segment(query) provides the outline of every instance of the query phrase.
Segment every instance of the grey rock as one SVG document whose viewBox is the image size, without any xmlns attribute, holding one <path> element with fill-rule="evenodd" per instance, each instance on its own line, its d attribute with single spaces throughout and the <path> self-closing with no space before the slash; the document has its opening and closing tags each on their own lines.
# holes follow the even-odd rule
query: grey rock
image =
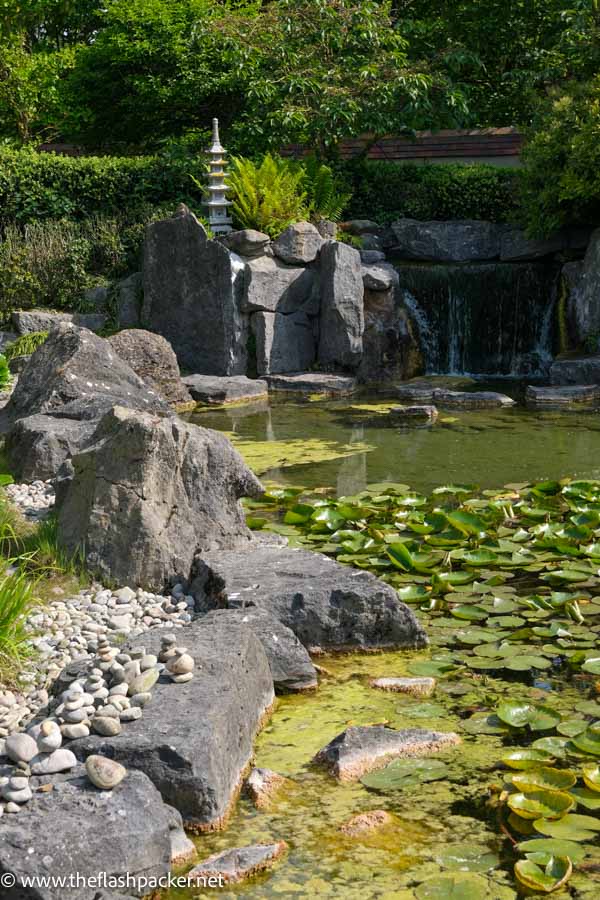
<svg viewBox="0 0 600 900">
<path fill-rule="evenodd" d="M 107 737 L 114 737 L 120 734 L 122 729 L 119 719 L 101 715 L 97 715 L 92 719 L 91 726 L 92 730 L 95 734 Z"/>
<path fill-rule="evenodd" d="M 16 311 L 11 314 L 12 325 L 19 336 L 35 332 L 44 332 L 53 330 L 60 324 L 71 324 L 73 320 L 73 314 L 48 310 L 29 310 L 27 311 Z"/>
<path fill-rule="evenodd" d="M 259 638 L 267 657 L 277 693 L 299 692 L 316 689 L 318 683 L 316 671 L 305 648 L 291 630 L 267 612 L 256 607 L 248 607 L 244 609 L 218 609 L 207 613 L 202 620 L 206 625 L 241 626 L 248 627 Z"/>
<path fill-rule="evenodd" d="M 600 385 L 592 384 L 590 385 L 575 385 L 546 387 L 528 386 L 526 392 L 526 401 L 527 405 L 538 407 L 561 407 L 566 405 L 595 403 L 600 400 Z"/>
<path fill-rule="evenodd" d="M 108 338 L 110 344 L 119 357 L 126 362 L 150 390 L 173 406 L 177 406 L 192 403 L 192 398 L 182 381 L 175 353 L 166 339 L 159 335 L 141 329 L 126 329 Z"/>
<path fill-rule="evenodd" d="M 317 228 L 309 222 L 299 222 L 289 226 L 272 245 L 273 252 L 284 262 L 293 265 L 310 263 L 315 260 L 324 242 Z"/>
<path fill-rule="evenodd" d="M 241 777 L 252 756 L 254 738 L 273 702 L 273 684 L 268 662 L 259 640 L 248 628 L 207 626 L 199 619 L 185 628 L 185 642 L 196 663 L 196 675 L 191 681 L 177 686 L 165 677 L 155 685 L 152 698 L 145 706 L 143 719 L 132 723 L 116 738 L 88 737 L 69 745 L 79 758 L 85 758 L 91 753 L 103 755 L 119 762 L 129 770 L 129 775 L 119 789 L 128 783 L 135 768 L 144 771 L 159 789 L 165 801 L 179 810 L 188 826 L 199 831 L 221 827 L 230 811 L 240 789 Z M 132 648 L 142 639 L 147 650 L 158 654 L 161 644 L 161 635 L 158 629 L 129 644 Z"/>
<path fill-rule="evenodd" d="M 263 256 L 267 248 L 270 243 L 270 239 L 268 235 L 253 229 L 245 229 L 231 232 L 221 240 L 228 249 L 248 259 L 252 259 Z"/>
<path fill-rule="evenodd" d="M 592 233 L 583 264 L 571 263 L 564 266 L 562 271 L 566 289 L 566 313 L 569 329 L 575 349 L 582 347 L 585 343 L 594 340 L 598 343 L 600 332 L 600 227 Z"/>
<path fill-rule="evenodd" d="M 385 245 L 383 238 L 376 234 L 364 234 L 361 238 L 361 249 L 368 251 L 383 252 Z"/>
<path fill-rule="evenodd" d="M 371 250 L 359 249 L 362 264 L 366 266 L 376 264 L 385 261 L 386 255 L 383 251 L 375 250 Z"/>
<path fill-rule="evenodd" d="M 394 287 L 384 291 L 365 290 L 364 301 L 365 328 L 363 336 L 363 353 L 357 373 L 359 380 L 364 383 L 375 382 L 387 382 L 397 379 L 407 379 L 422 371 L 423 363 L 419 337 L 412 321 L 405 308 L 396 302 Z"/>
<path fill-rule="evenodd" d="M 303 311 L 284 316 L 279 313 L 259 312 L 252 314 L 251 325 L 256 343 L 256 359 L 258 375 L 262 375 L 303 371 L 313 364 L 316 352 L 316 344 L 312 322 Z"/>
<path fill-rule="evenodd" d="M 318 357 L 320 363 L 326 368 L 342 367 L 351 369 L 357 367 L 361 359 L 363 348 L 364 316 L 364 288 L 362 279 L 360 254 L 350 246 L 337 242 L 327 242 L 323 248 L 320 258 L 321 290 L 321 303 Z"/>
<path fill-rule="evenodd" d="M 337 223 L 326 219 L 321 219 L 314 223 L 319 233 L 324 240 L 336 240 L 338 235 L 338 227 Z"/>
<path fill-rule="evenodd" d="M 569 357 L 555 359 L 550 368 L 549 376 L 551 384 L 556 385 L 600 385 L 600 355 L 593 356 Z"/>
<path fill-rule="evenodd" d="M 408 694 L 417 697 L 430 697 L 434 692 L 436 685 L 436 680 L 431 677 L 382 677 L 370 680 L 370 686 L 374 688 L 386 691 Z"/>
<path fill-rule="evenodd" d="M 123 781 L 127 774 L 126 768 L 119 763 L 105 757 L 93 754 L 88 756 L 85 762 L 86 773 L 93 785 L 102 790 L 112 790 Z"/>
<path fill-rule="evenodd" d="M 106 872 L 109 877 L 160 878 L 168 874 L 170 866 L 170 842 L 167 810 L 157 790 L 142 772 L 134 772 L 112 792 L 98 791 L 89 781 L 82 766 L 72 773 L 53 777 L 54 790 L 47 792 L 36 792 L 23 815 L 3 820 L 0 847 L 0 874 L 14 874 L 17 884 L 2 888 L 2 900 L 98 900 L 97 878 L 99 872 Z M 64 886 L 24 886 L 23 880 L 36 878 L 40 881 L 58 873 L 66 880 Z M 138 897 L 146 893 L 141 882 L 133 894 Z M 34 853 L 26 852 L 29 847 L 36 849 Z M 74 876 L 70 887 L 69 876 Z"/>
<path fill-rule="evenodd" d="M 378 263 L 373 265 L 363 265 L 362 270 L 363 283 L 366 290 L 379 291 L 386 291 L 399 285 L 399 276 L 397 271 L 391 264 L 385 263 Z"/>
<path fill-rule="evenodd" d="M 502 233 L 500 241 L 500 260 L 505 261 L 514 261 L 533 260 L 547 256 L 567 248 L 569 244 L 568 234 L 564 232 L 559 232 L 546 239 L 529 239 L 520 228 L 506 228 Z"/>
<path fill-rule="evenodd" d="M 92 436 L 96 426 L 95 421 L 81 421 L 47 415 L 33 415 L 16 421 L 6 438 L 6 451 L 11 463 L 11 469 L 19 482 L 29 483 L 39 479 L 44 480 L 54 478 L 65 461 L 78 452 Z"/>
<path fill-rule="evenodd" d="M 425 421 L 431 423 L 435 421 L 438 417 L 438 411 L 436 407 L 432 405 L 414 405 L 410 406 L 404 406 L 391 408 L 387 416 L 393 424 L 410 424 L 414 422 L 421 422 Z"/>
<path fill-rule="evenodd" d="M 143 295 L 142 272 L 137 272 L 115 283 L 113 287 L 115 298 L 118 326 L 123 329 L 136 328 L 140 327 L 140 319 Z"/>
<path fill-rule="evenodd" d="M 225 377 L 202 375 L 195 374 L 183 377 L 183 381 L 187 389 L 195 401 L 211 405 L 217 405 L 264 398 L 268 395 L 268 387 L 266 381 L 258 379 L 250 379 L 243 375 Z"/>
<path fill-rule="evenodd" d="M 244 787 L 244 792 L 252 801 L 257 809 L 264 809 L 269 807 L 274 795 L 290 781 L 280 774 L 269 769 L 261 768 L 253 768 L 245 782 Z"/>
<path fill-rule="evenodd" d="M 72 472 L 57 487 L 58 543 L 72 554 L 84 546 L 89 567 L 112 581 L 137 585 L 150 590 L 162 590 L 172 575 L 188 576 L 194 555 L 204 549 L 229 548 L 248 543 L 250 536 L 239 501 L 242 496 L 262 496 L 262 486 L 227 439 L 222 434 L 172 418 L 161 418 L 116 406 L 100 423 L 92 445 L 72 458 Z"/>
<path fill-rule="evenodd" d="M 271 868 L 287 851 L 287 845 L 283 840 L 273 844 L 255 845 L 230 849 L 216 853 L 201 862 L 186 875 L 192 887 L 195 882 L 200 886 L 210 885 L 210 879 L 214 879 L 214 885 L 239 883 L 256 874 Z"/>
<path fill-rule="evenodd" d="M 504 227 L 489 222 L 474 220 L 450 221 L 432 221 L 424 222 L 406 218 L 393 223 L 391 227 L 397 242 L 396 252 L 403 258 L 447 262 L 463 262 L 479 260 L 491 260 L 499 257 Z"/>
<path fill-rule="evenodd" d="M 356 781 L 366 773 L 385 766 L 394 758 L 427 756 L 440 750 L 461 743 L 457 734 L 450 732 L 439 732 L 416 728 L 397 730 L 383 726 L 351 726 L 336 737 L 315 756 L 315 762 L 326 767 L 330 773 L 340 781 Z"/>
<path fill-rule="evenodd" d="M 65 748 L 60 748 L 49 754 L 41 754 L 31 760 L 31 769 L 32 775 L 49 775 L 67 771 L 75 766 L 77 762 L 76 758 L 71 751 Z"/>
<path fill-rule="evenodd" d="M 175 808 L 167 804 L 165 804 L 169 817 L 169 821 L 171 852 L 171 863 L 178 866 L 195 858 L 197 853 L 195 845 L 191 839 L 185 834 L 182 816 Z"/>
<path fill-rule="evenodd" d="M 90 308 L 97 312 L 102 313 L 106 312 L 106 308 L 110 292 L 110 288 L 104 285 L 97 285 L 84 291 L 83 297 L 86 308 Z"/>
<path fill-rule="evenodd" d="M 311 297 L 315 282 L 315 274 L 312 269 L 286 265 L 274 258 L 267 256 L 249 261 L 246 265 L 244 275 L 244 286 L 242 302 L 242 309 L 247 312 L 266 311 L 286 314 L 298 311 Z"/>
<path fill-rule="evenodd" d="M 8 344 L 13 343 L 18 337 L 17 333 L 12 331 L 0 331 L 0 352 L 4 352 L 4 350 Z"/>
<path fill-rule="evenodd" d="M 304 372 L 291 374 L 268 375 L 265 379 L 270 393 L 288 393 L 305 395 L 318 394 L 324 394 L 332 396 L 349 396 L 357 390 L 357 383 L 355 378 L 349 376 L 330 373 Z"/>
<path fill-rule="evenodd" d="M 73 316 L 73 325 L 79 327 L 88 329 L 93 332 L 99 332 L 106 327 L 108 318 L 106 314 L 102 313 L 75 313 Z"/>
<path fill-rule="evenodd" d="M 21 732 L 9 735 L 6 739 L 5 744 L 5 752 L 8 757 L 16 763 L 23 762 L 28 763 L 37 755 L 38 751 L 37 742 L 29 735 Z"/>
<path fill-rule="evenodd" d="M 153 223 L 147 227 L 144 248 L 143 276 L 144 296 L 141 320 L 143 327 L 160 334 L 172 345 L 181 366 L 192 372 L 217 375 L 245 374 L 246 368 L 246 318 L 238 311 L 242 282 L 243 262 L 238 263 L 222 243 L 208 239 L 205 230 L 190 210 L 182 205 L 172 218 Z"/>
<path fill-rule="evenodd" d="M 236 551 L 206 554 L 195 561 L 191 591 L 195 595 L 198 612 L 225 606 L 236 608 L 256 607 L 268 612 L 293 632 L 306 647 L 322 646 L 339 647 L 422 647 L 428 643 L 425 633 L 409 608 L 399 601 L 395 590 L 369 573 L 342 566 L 324 555 L 256 542 L 241 553 Z"/>
<path fill-rule="evenodd" d="M 433 399 L 436 404 L 447 407 L 473 408 L 477 409 L 484 408 L 502 408 L 514 406 L 515 402 L 512 398 L 499 392 L 485 391 L 477 391 L 473 392 L 448 390 L 446 389 L 437 388 L 433 390 Z"/>
<path fill-rule="evenodd" d="M 361 236 L 365 234 L 378 234 L 380 231 L 380 226 L 375 221 L 366 219 L 354 219 L 343 223 L 342 227 L 344 231 L 357 236 Z"/>
</svg>

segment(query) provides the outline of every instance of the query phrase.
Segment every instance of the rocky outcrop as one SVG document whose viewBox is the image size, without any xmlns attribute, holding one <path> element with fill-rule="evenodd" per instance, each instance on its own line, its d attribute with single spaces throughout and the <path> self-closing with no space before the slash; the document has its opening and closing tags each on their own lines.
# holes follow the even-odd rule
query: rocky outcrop
<svg viewBox="0 0 600 900">
<path fill-rule="evenodd" d="M 28 310 L 13 312 L 11 316 L 13 326 L 18 335 L 23 335 L 35 332 L 51 331 L 61 325 L 73 325 L 91 330 L 95 332 L 102 330 L 106 323 L 106 315 L 102 313 L 67 313 L 51 310 Z"/>
<path fill-rule="evenodd" d="M 264 311 L 286 314 L 299 311 L 310 299 L 315 285 L 315 272 L 309 268 L 285 265 L 278 260 L 268 256 L 248 261 L 245 268 L 242 310 L 249 312 Z M 315 310 L 318 311 L 318 297 Z"/>
<path fill-rule="evenodd" d="M 246 319 L 239 310 L 243 263 L 228 251 L 222 243 L 208 239 L 205 230 L 190 210 L 182 205 L 173 217 L 150 224 L 147 228 L 144 249 L 143 274 L 144 296 L 141 319 L 143 326 L 164 336 L 174 349 L 180 365 L 190 371 L 223 376 L 246 373 L 246 348 L 247 328 Z"/>
<path fill-rule="evenodd" d="M 119 328 L 124 329 L 134 329 L 140 327 L 140 318 L 143 296 L 142 272 L 137 272 L 115 283 L 113 287 L 117 321 Z"/>
<path fill-rule="evenodd" d="M 323 239 L 315 226 L 307 222 L 298 222 L 288 227 L 272 245 L 273 251 L 283 262 L 293 265 L 305 265 L 315 260 L 324 243 Z"/>
<path fill-rule="evenodd" d="M 223 237 L 222 242 L 228 249 L 241 256 L 247 259 L 252 259 L 263 256 L 267 248 L 270 243 L 270 239 L 268 235 L 253 229 L 244 229 L 231 232 Z"/>
<path fill-rule="evenodd" d="M 53 785 L 51 791 L 34 791 L 33 798 L 21 814 L 3 817 L 0 826 L 0 875 L 14 875 L 16 883 L 12 885 L 2 878 L 2 900 L 96 900 L 100 884 L 96 880 L 103 871 L 111 879 L 130 877 L 138 886 L 127 883 L 127 893 L 140 897 L 147 893 L 148 879 L 158 879 L 167 875 L 170 867 L 169 813 L 159 793 L 148 778 L 139 771 L 131 771 L 117 787 L 110 791 L 102 791 L 92 786 L 82 765 L 67 775 L 45 776 L 31 779 L 32 783 Z M 64 878 L 64 884 L 43 886 L 42 880 L 52 876 Z M 24 880 L 38 878 L 40 883 L 25 887 Z"/>
<path fill-rule="evenodd" d="M 173 406 L 179 406 L 192 403 L 192 398 L 182 381 L 175 353 L 165 338 L 147 331 L 138 329 L 128 329 L 119 332 L 109 338 L 109 342 L 120 358 L 124 360 L 152 391 Z"/>
<path fill-rule="evenodd" d="M 600 227 L 592 233 L 583 263 L 569 263 L 563 267 L 563 277 L 566 294 L 565 311 L 568 326 L 573 344 L 576 349 L 591 341 L 600 346 Z"/>
<path fill-rule="evenodd" d="M 551 255 L 567 248 L 569 244 L 568 235 L 564 232 L 557 233 L 546 239 L 529 239 L 521 229 L 508 227 L 503 229 L 500 240 L 500 261 L 518 261 L 538 259 Z"/>
<path fill-rule="evenodd" d="M 426 634 L 410 609 L 399 601 L 395 590 L 369 573 L 343 566 L 323 555 L 306 551 L 263 545 L 257 544 L 242 551 L 204 554 L 196 560 L 191 588 L 199 612 L 221 607 L 240 608 L 255 607 L 269 613 L 293 632 L 306 647 L 421 647 L 427 644 Z"/>
<path fill-rule="evenodd" d="M 268 612 L 255 607 L 248 607 L 244 609 L 218 609 L 207 613 L 202 620 L 205 625 L 240 626 L 250 628 L 260 641 L 268 659 L 275 688 L 278 693 L 304 692 L 317 689 L 317 674 L 306 649 L 290 629 L 285 626 Z"/>
<path fill-rule="evenodd" d="M 169 405 L 144 383 L 128 364 L 117 355 L 109 342 L 84 329 L 62 324 L 52 330 L 46 342 L 36 350 L 27 364 L 9 401 L 3 412 L 4 428 L 8 430 L 6 446 L 12 470 L 21 481 L 55 476 L 61 464 L 85 445 L 101 417 L 115 404 L 166 414 L 171 414 Z"/>
<path fill-rule="evenodd" d="M 69 471 L 60 483 L 57 498 L 59 543 L 71 554 L 84 548 L 88 566 L 105 578 L 120 583 L 161 590 L 172 575 L 180 574 L 187 578 L 194 555 L 203 550 L 234 547 L 248 542 L 250 536 L 239 501 L 242 496 L 260 496 L 263 488 L 223 434 L 186 423 L 174 417 L 164 418 L 115 406 L 102 420 L 89 447 L 73 457 Z"/>
<path fill-rule="evenodd" d="M 258 379 L 250 379 L 245 376 L 232 376 L 228 377 L 208 376 L 195 374 L 182 378 L 183 382 L 194 400 L 200 403 L 211 405 L 218 405 L 263 399 L 268 396 L 268 387 L 266 381 Z"/>
<path fill-rule="evenodd" d="M 420 221 L 406 218 L 393 223 L 391 227 L 397 242 L 395 250 L 402 258 L 407 259 L 448 262 L 461 262 L 491 260 L 499 257 L 503 231 L 502 227 L 489 222 L 474 220 L 452 221 Z"/>
<path fill-rule="evenodd" d="M 362 270 L 363 283 L 366 290 L 375 291 L 387 291 L 398 286 L 399 282 L 399 278 L 397 270 L 391 265 L 386 263 L 378 263 L 373 265 L 363 265 Z"/>
<path fill-rule="evenodd" d="M 556 408 L 578 404 L 591 404 L 600 401 L 600 385 L 593 384 L 587 385 L 578 384 L 559 387 L 548 387 L 528 386 L 526 392 L 526 402 L 528 406 Z"/>
<path fill-rule="evenodd" d="M 549 377 L 552 385 L 600 385 L 600 355 L 591 356 L 556 358 L 550 368 Z"/>
<path fill-rule="evenodd" d="M 348 376 L 329 373 L 307 372 L 300 372 L 295 374 L 285 375 L 270 375 L 265 378 L 270 392 L 306 395 L 320 394 L 332 396 L 347 396 L 355 392 L 357 388 L 357 382 L 355 378 Z"/>
<path fill-rule="evenodd" d="M 369 772 L 383 767 L 396 758 L 426 756 L 448 747 L 454 746 L 460 743 L 458 735 L 452 732 L 439 732 L 416 728 L 396 730 L 383 726 L 352 726 L 340 734 L 317 754 L 314 761 L 323 766 L 337 779 L 344 782 L 356 781 Z"/>
<path fill-rule="evenodd" d="M 129 768 L 143 771 L 159 790 L 164 800 L 180 812 L 188 828 L 198 831 L 214 830 L 223 826 L 236 800 L 252 756 L 254 739 L 274 701 L 273 684 L 268 662 L 260 642 L 249 628 L 234 626 L 207 626 L 199 619 L 184 629 L 186 646 L 195 663 L 195 677 L 186 683 L 176 684 L 162 676 L 152 689 L 152 698 L 145 704 L 143 718 L 130 723 L 120 735 L 111 738 L 92 736 L 71 742 L 69 746 L 80 759 L 94 752 L 114 759 Z M 147 633 L 127 646 L 132 648 L 143 644 L 147 652 L 157 655 L 164 632 L 159 629 Z"/>
<path fill-rule="evenodd" d="M 258 312 L 252 316 L 251 324 L 256 346 L 256 365 L 259 376 L 278 373 L 299 372 L 311 368 L 315 358 L 315 341 L 313 321 L 302 311 L 287 315 L 278 313 Z"/>
<path fill-rule="evenodd" d="M 364 289 L 362 275 L 360 253 L 346 244 L 332 241 L 325 244 L 320 255 L 321 310 L 320 309 L 318 360 L 324 368 L 333 368 L 352 369 L 358 366 L 361 360 L 363 350 L 364 314 Z"/>
<path fill-rule="evenodd" d="M 365 383 L 398 379 L 402 380 L 410 378 L 422 371 L 423 361 L 418 338 L 412 321 L 405 308 L 397 303 L 394 287 L 385 291 L 365 290 L 364 299 L 364 311 L 365 325 L 363 337 L 363 352 L 357 375 L 361 382 Z"/>
</svg>

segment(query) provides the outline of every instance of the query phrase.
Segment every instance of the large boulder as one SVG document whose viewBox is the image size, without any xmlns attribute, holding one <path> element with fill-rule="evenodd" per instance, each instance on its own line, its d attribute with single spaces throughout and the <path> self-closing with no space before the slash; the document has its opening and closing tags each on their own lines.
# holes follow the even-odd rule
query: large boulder
<svg viewBox="0 0 600 900">
<path fill-rule="evenodd" d="M 137 272 L 115 283 L 113 287 L 118 325 L 122 329 L 139 328 L 143 295 L 142 272 Z"/>
<path fill-rule="evenodd" d="M 149 224 L 144 245 L 143 274 L 144 297 L 141 318 L 142 326 L 163 335 L 172 346 L 181 366 L 193 372 L 218 375 L 244 374 L 246 370 L 246 318 L 239 310 L 244 264 L 221 243 L 208 238 L 205 229 L 187 207 L 181 205 L 174 217 Z"/>
<path fill-rule="evenodd" d="M 161 417 L 115 406 L 101 421 L 90 446 L 74 456 L 57 493 L 59 543 L 71 554 L 84 548 L 89 567 L 105 578 L 118 583 L 140 586 L 150 590 L 161 590 L 172 575 L 188 576 L 194 556 L 199 552 L 220 548 L 229 549 L 248 543 L 250 536 L 239 501 L 242 496 L 259 496 L 263 490 L 261 485 L 223 434 L 183 422 L 175 417 Z"/>
<path fill-rule="evenodd" d="M 233 231 L 223 237 L 222 242 L 226 247 L 235 253 L 247 259 L 252 259 L 263 256 L 267 248 L 270 243 L 270 239 L 268 235 L 253 229 L 242 229 L 244 230 Z"/>
<path fill-rule="evenodd" d="M 365 328 L 363 336 L 363 352 L 357 375 L 362 382 L 386 381 L 392 379 L 408 379 L 418 374 L 423 368 L 423 360 L 418 337 L 415 327 L 404 306 L 397 303 L 394 288 L 386 290 L 365 290 L 364 301 Z"/>
<path fill-rule="evenodd" d="M 285 265 L 278 260 L 268 256 L 248 261 L 245 268 L 242 309 L 248 312 L 263 311 L 276 312 L 285 314 L 295 312 L 310 300 L 315 281 L 315 275 L 313 269 Z"/>
<path fill-rule="evenodd" d="M 475 220 L 443 221 L 420 221 L 407 218 L 393 223 L 391 227 L 397 243 L 395 250 L 402 258 L 444 262 L 461 262 L 497 259 L 500 255 L 501 241 L 505 228 L 490 222 Z"/>
<path fill-rule="evenodd" d="M 180 812 L 188 828 L 199 831 L 212 830 L 223 827 L 241 788 L 243 777 L 251 761 L 254 740 L 274 701 L 273 683 L 267 658 L 259 640 L 248 627 L 206 625 L 200 619 L 179 632 L 195 662 L 194 678 L 187 683 L 177 684 L 162 676 L 152 689 L 152 699 L 145 705 L 143 718 L 128 724 L 121 734 L 115 737 L 92 736 L 71 742 L 68 746 L 81 760 L 94 752 L 115 759 L 130 769 L 138 769 L 145 773 L 160 791 L 165 801 Z M 156 654 L 160 649 L 163 632 L 159 629 L 145 634 L 127 647 L 144 646 L 147 652 Z M 77 677 L 77 663 L 72 672 Z"/>
<path fill-rule="evenodd" d="M 539 259 L 568 248 L 569 244 L 569 236 L 567 232 L 558 232 L 546 239 L 532 239 L 527 237 L 522 229 L 509 227 L 502 232 L 500 243 L 500 260 L 505 261 L 519 261 Z"/>
<path fill-rule="evenodd" d="M 281 313 L 261 312 L 254 313 L 251 318 L 251 327 L 255 338 L 257 371 L 260 376 L 271 374 L 297 372 L 309 369 L 315 360 L 316 348 L 313 321 L 303 310 L 285 316 Z"/>
<path fill-rule="evenodd" d="M 321 299 L 318 358 L 320 364 L 326 368 L 340 367 L 354 370 L 360 362 L 363 349 L 364 315 L 364 290 L 360 255 L 358 251 L 346 244 L 332 241 L 325 244 L 320 255 Z"/>
<path fill-rule="evenodd" d="M 324 243 L 324 240 L 315 226 L 308 222 L 299 222 L 289 226 L 272 245 L 274 253 L 284 262 L 293 265 L 304 265 L 315 260 Z"/>
<path fill-rule="evenodd" d="M 194 374 L 194 375 L 185 376 L 182 380 L 194 401 L 209 405 L 220 405 L 265 399 L 268 395 L 268 387 L 265 381 L 258 379 L 251 379 L 243 375 L 224 377 Z"/>
<path fill-rule="evenodd" d="M 394 589 L 369 573 L 341 565 L 323 555 L 306 551 L 279 547 L 258 543 L 241 551 L 203 554 L 195 561 L 191 588 L 199 612 L 222 607 L 239 608 L 256 607 L 269 613 L 293 632 L 306 647 L 401 647 L 412 648 L 425 646 L 428 638 L 411 610 L 399 600 Z"/>
<path fill-rule="evenodd" d="M 206 613 L 202 620 L 205 625 L 242 626 L 249 628 L 259 638 L 267 657 L 277 693 L 300 692 L 316 689 L 317 685 L 317 674 L 306 649 L 290 629 L 283 625 L 267 611 L 254 607 L 250 607 L 243 609 L 218 609 Z"/>
<path fill-rule="evenodd" d="M 23 335 L 35 332 L 51 331 L 61 325 L 70 324 L 97 332 L 104 328 L 107 320 L 106 314 L 102 312 L 90 313 L 67 313 L 51 310 L 29 310 L 12 312 L 12 323 L 18 335 Z"/>
<path fill-rule="evenodd" d="M 170 415 L 170 406 L 144 383 L 125 361 L 118 356 L 109 342 L 87 330 L 72 326 L 67 323 L 54 328 L 45 343 L 38 348 L 27 363 L 8 404 L 2 412 L 2 427 L 7 430 L 6 449 L 15 476 L 20 480 L 54 477 L 63 462 L 84 446 L 101 417 L 116 404 Z"/>
<path fill-rule="evenodd" d="M 387 291 L 398 286 L 399 282 L 399 276 L 397 271 L 391 264 L 382 262 L 377 264 L 363 265 L 362 270 L 362 274 L 365 290 L 376 291 Z"/>
<path fill-rule="evenodd" d="M 166 339 L 159 335 L 141 329 L 128 329 L 119 332 L 109 338 L 109 342 L 120 358 L 124 360 L 152 391 L 172 405 L 177 406 L 193 403 L 192 398 L 182 381 L 175 353 Z"/>
<path fill-rule="evenodd" d="M 591 355 L 593 356 L 570 357 L 558 358 L 554 360 L 550 368 L 549 376 L 552 385 L 600 385 L 600 355 Z"/>
<path fill-rule="evenodd" d="M 97 900 L 100 874 L 105 873 L 107 885 L 126 878 L 127 896 L 141 897 L 147 894 L 149 881 L 167 876 L 170 869 L 169 815 L 158 791 L 145 775 L 137 771 L 130 771 L 124 780 L 111 791 L 97 790 L 88 779 L 83 766 L 78 766 L 67 775 L 43 776 L 32 779 L 32 783 L 51 784 L 51 790 L 34 791 L 33 798 L 19 815 L 4 815 L 0 821 L 0 875 L 2 900 Z M 3 876 L 14 876 L 15 884 L 11 885 Z M 52 886 L 51 878 L 58 879 Z"/>
<path fill-rule="evenodd" d="M 600 227 L 592 233 L 583 264 L 575 262 L 566 264 L 562 270 L 565 292 L 566 318 L 571 340 L 576 349 L 595 341 L 596 346 L 588 348 L 595 350 L 599 348 L 600 322 Z"/>
</svg>

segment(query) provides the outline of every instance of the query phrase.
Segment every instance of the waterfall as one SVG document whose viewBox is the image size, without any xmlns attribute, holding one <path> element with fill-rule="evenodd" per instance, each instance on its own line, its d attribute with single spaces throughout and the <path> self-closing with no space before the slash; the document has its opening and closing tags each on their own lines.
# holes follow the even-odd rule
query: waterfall
<svg viewBox="0 0 600 900">
<path fill-rule="evenodd" d="M 554 337 L 554 319 L 556 271 L 552 265 L 537 263 L 431 264 L 398 263 L 401 297 L 418 330 L 427 374 L 533 375 L 541 372 L 552 357 Z"/>
</svg>

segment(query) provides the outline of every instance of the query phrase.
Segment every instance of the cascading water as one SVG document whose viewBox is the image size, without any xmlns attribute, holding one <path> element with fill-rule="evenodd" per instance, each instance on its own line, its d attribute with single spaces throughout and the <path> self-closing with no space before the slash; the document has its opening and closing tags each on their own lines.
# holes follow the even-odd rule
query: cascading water
<svg viewBox="0 0 600 900">
<path fill-rule="evenodd" d="M 554 267 L 545 263 L 497 263 L 450 265 L 401 263 L 396 265 L 400 279 L 400 288 L 404 303 L 418 330 L 427 374 L 531 375 L 541 372 L 552 357 L 557 273 Z"/>
</svg>

